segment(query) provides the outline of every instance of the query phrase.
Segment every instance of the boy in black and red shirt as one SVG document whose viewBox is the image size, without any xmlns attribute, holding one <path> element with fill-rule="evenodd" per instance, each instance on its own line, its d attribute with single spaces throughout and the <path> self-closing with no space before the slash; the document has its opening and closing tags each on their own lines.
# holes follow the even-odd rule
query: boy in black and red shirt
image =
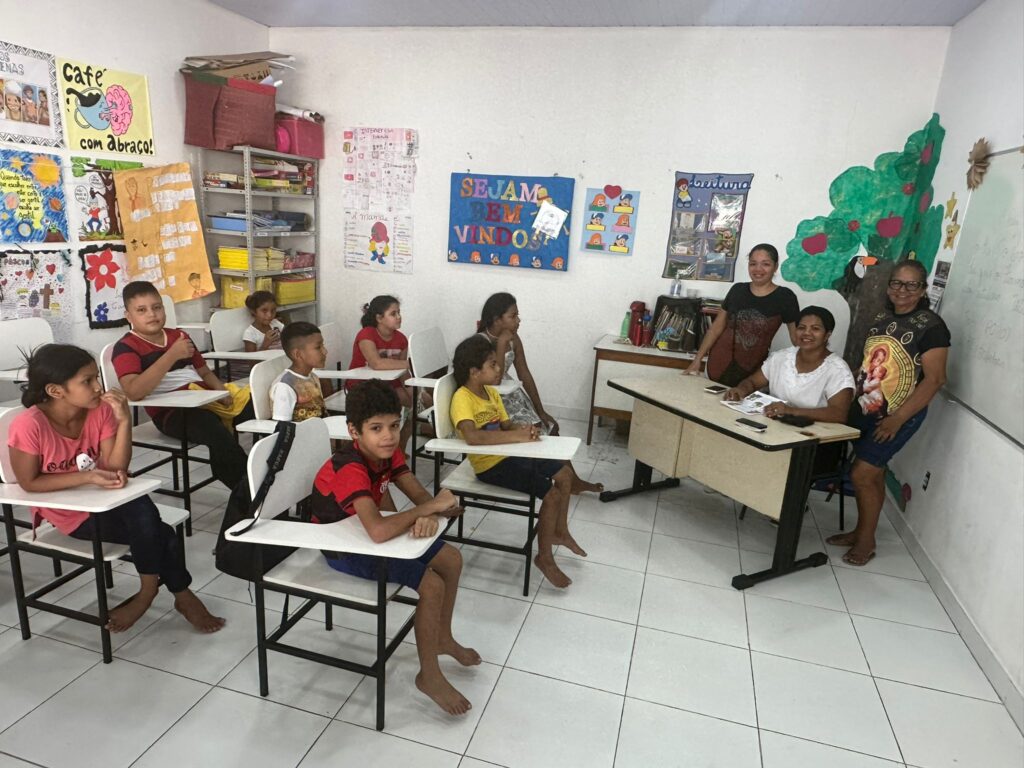
<svg viewBox="0 0 1024 768">
<path fill-rule="evenodd" d="M 443 490 L 433 498 L 408 468 L 399 445 L 401 405 L 394 390 L 381 382 L 372 379 L 357 386 L 346 396 L 346 415 L 353 444 L 337 453 L 318 470 L 311 497 L 313 523 L 333 523 L 356 514 L 372 540 L 380 543 L 408 533 L 415 537 L 435 537 L 441 519 L 462 513 L 451 491 Z M 419 594 L 414 623 L 421 670 L 415 680 L 417 688 L 450 714 L 465 714 L 472 705 L 444 677 L 437 660 L 439 654 L 448 654 L 465 667 L 481 663 L 476 651 L 458 644 L 452 636 L 451 623 L 462 565 L 460 551 L 437 538 L 422 556 L 409 560 L 387 558 L 388 580 L 416 590 Z M 378 556 L 346 553 L 324 553 L 331 568 L 366 579 L 377 579 Z M 392 481 L 416 506 L 398 513 L 388 488 Z"/>
<path fill-rule="evenodd" d="M 148 396 L 189 388 L 193 383 L 210 390 L 226 390 L 225 386 L 209 368 L 187 334 L 178 329 L 164 327 L 166 319 L 161 296 L 153 284 L 145 281 L 133 281 L 123 288 L 123 302 L 132 330 L 115 344 L 113 352 L 113 365 L 121 387 L 130 400 L 142 400 Z M 188 440 L 208 446 L 213 476 L 232 490 L 245 478 L 247 456 L 218 416 L 213 412 L 200 408 L 147 408 L 146 411 L 159 431 L 174 438 L 181 439 L 187 423 Z M 237 424 L 254 417 L 251 401 L 234 420 Z M 225 392 L 228 401 L 233 397 Z"/>
</svg>

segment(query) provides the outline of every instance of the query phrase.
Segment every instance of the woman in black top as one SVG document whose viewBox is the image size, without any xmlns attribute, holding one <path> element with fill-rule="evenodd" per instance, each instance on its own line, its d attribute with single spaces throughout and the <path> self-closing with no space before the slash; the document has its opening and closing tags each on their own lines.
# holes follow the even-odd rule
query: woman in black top
<svg viewBox="0 0 1024 768">
<path fill-rule="evenodd" d="M 902 261 L 892 270 L 887 289 L 887 308 L 872 318 L 864 348 L 863 362 L 856 376 L 857 390 L 852 423 L 862 431 L 854 445 L 855 459 L 851 471 L 858 511 L 858 523 L 852 532 L 833 535 L 826 540 L 828 544 L 851 547 L 842 558 L 849 565 L 863 566 L 874 557 L 876 528 L 885 496 L 885 468 L 888 462 L 909 440 L 924 420 L 929 402 L 945 382 L 947 356 L 951 341 L 949 330 L 941 318 L 929 308 L 926 268 L 919 261 Z"/>
<path fill-rule="evenodd" d="M 758 370 L 768 356 L 773 338 L 783 322 L 787 325 L 792 343 L 797 345 L 795 325 L 799 314 L 799 305 L 795 295 L 790 289 L 774 284 L 773 278 L 778 268 L 779 255 L 775 247 L 769 244 L 758 244 L 752 249 L 748 257 L 748 272 L 752 282 L 735 284 L 729 291 L 715 320 L 702 342 L 694 360 L 687 369 L 686 373 L 697 374 L 700 369 L 700 361 L 707 355 L 706 373 L 711 380 L 733 387 Z"/>
</svg>

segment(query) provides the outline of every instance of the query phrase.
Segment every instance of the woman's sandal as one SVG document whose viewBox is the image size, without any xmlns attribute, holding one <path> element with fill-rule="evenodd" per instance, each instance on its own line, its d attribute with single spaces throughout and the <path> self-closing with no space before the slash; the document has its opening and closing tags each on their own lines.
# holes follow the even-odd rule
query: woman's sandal
<svg viewBox="0 0 1024 768">
<path fill-rule="evenodd" d="M 865 556 L 854 554 L 852 550 L 843 555 L 842 559 L 845 564 L 859 567 L 867 564 L 875 557 L 876 553 L 873 551 Z"/>
</svg>

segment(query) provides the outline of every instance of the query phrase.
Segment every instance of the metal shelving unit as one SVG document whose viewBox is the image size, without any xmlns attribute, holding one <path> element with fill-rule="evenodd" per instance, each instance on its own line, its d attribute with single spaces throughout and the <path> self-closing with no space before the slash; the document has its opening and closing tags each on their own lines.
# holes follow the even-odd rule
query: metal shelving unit
<svg viewBox="0 0 1024 768">
<path fill-rule="evenodd" d="M 227 150 L 199 149 L 199 180 L 200 206 L 206 233 L 215 237 L 206 239 L 212 274 L 247 278 L 250 293 L 255 291 L 257 278 L 294 274 L 309 274 L 316 278 L 316 301 L 281 305 L 281 311 L 313 309 L 315 323 L 319 321 L 319 309 L 321 285 L 320 271 L 319 200 L 319 159 L 245 146 Z M 253 158 L 279 159 L 304 165 L 311 163 L 314 181 L 312 194 L 305 194 L 254 189 L 252 185 Z M 278 238 L 302 238 L 301 243 L 307 245 L 305 238 L 312 240 L 312 251 L 317 255 L 314 267 L 298 269 L 264 270 L 252 269 L 254 250 L 277 245 Z M 264 232 L 253 229 L 252 221 L 253 209 L 290 210 L 280 206 L 283 199 L 311 205 L 312 228 L 304 231 Z M 219 238 L 244 238 L 250 267 L 246 270 L 221 269 L 218 265 L 217 248 L 224 243 Z M 228 201 L 241 196 L 244 205 L 246 228 L 242 231 L 220 229 L 208 226 L 211 215 L 215 215 L 226 208 L 237 208 L 237 202 L 221 205 L 216 202 L 218 197 Z M 242 189 L 211 187 L 205 185 L 206 172 L 224 172 L 237 173 L 242 177 L 244 185 Z M 221 162 L 212 163 L 213 156 L 222 158 Z M 253 201 L 261 198 L 265 199 L 257 205 Z M 241 171 L 236 163 L 241 160 Z"/>
</svg>

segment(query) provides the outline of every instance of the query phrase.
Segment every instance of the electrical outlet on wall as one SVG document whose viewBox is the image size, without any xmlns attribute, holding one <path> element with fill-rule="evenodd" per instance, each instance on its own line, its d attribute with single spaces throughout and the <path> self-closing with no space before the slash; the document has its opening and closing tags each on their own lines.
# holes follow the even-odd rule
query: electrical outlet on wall
<svg viewBox="0 0 1024 768">
<path fill-rule="evenodd" d="M 926 471 L 922 485 L 922 490 L 926 491 L 928 487 L 930 480 L 931 475 L 930 471 Z"/>
</svg>

